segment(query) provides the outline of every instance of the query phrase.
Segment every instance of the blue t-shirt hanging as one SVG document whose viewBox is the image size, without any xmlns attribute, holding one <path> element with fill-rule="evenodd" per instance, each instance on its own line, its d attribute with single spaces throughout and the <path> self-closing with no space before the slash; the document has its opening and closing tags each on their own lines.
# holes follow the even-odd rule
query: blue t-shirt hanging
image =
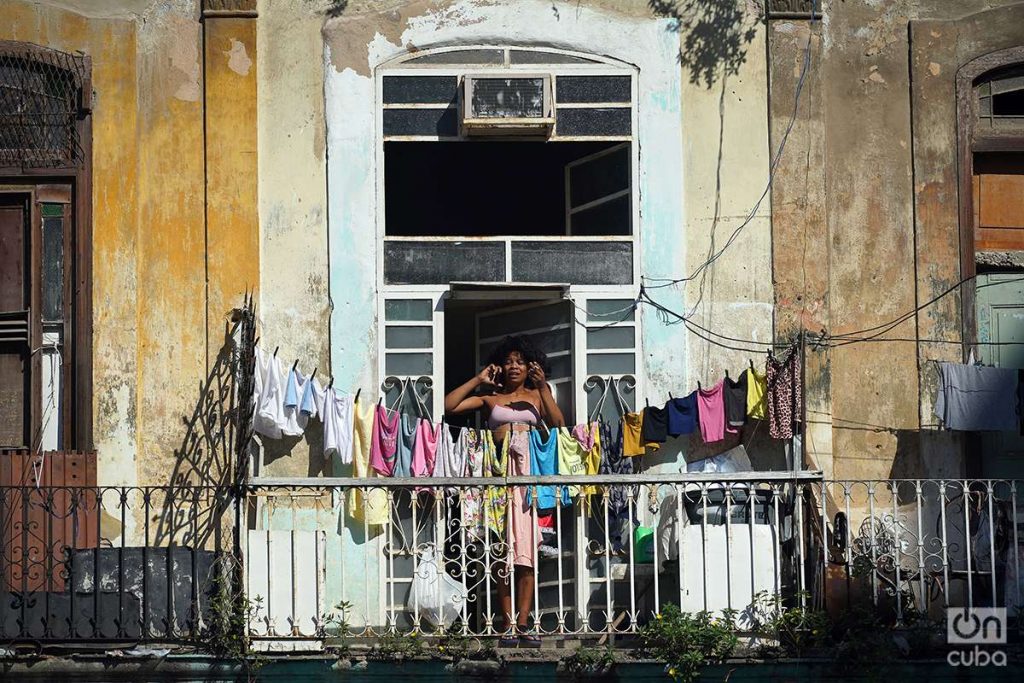
<svg viewBox="0 0 1024 683">
<path fill-rule="evenodd" d="M 531 475 L 557 475 L 558 455 L 558 436 L 556 428 L 548 430 L 548 438 L 545 442 L 541 431 L 535 429 L 530 431 L 530 445 Z M 555 508 L 557 500 L 554 486 L 547 486 L 531 487 L 527 492 L 526 503 L 532 506 L 532 492 L 536 490 L 538 510 L 549 510 Z M 571 502 L 569 495 L 568 486 L 561 486 L 562 506 L 568 506 Z"/>
<path fill-rule="evenodd" d="M 698 427 L 697 391 L 695 391 L 684 397 L 670 399 L 666 405 L 668 412 L 668 434 L 673 437 L 685 434 L 692 434 Z"/>
</svg>

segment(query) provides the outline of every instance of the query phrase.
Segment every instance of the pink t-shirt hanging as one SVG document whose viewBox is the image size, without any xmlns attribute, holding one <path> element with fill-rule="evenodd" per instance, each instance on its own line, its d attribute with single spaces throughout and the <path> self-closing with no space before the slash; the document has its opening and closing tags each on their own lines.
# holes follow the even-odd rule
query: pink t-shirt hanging
<svg viewBox="0 0 1024 683">
<path fill-rule="evenodd" d="M 710 389 L 699 389 L 697 393 L 698 415 L 702 437 L 705 443 L 717 442 L 724 439 L 726 422 L 725 415 L 724 392 L 724 381 L 720 381 Z"/>
<path fill-rule="evenodd" d="M 371 444 L 370 466 L 380 475 L 389 477 L 393 475 L 396 462 L 397 450 L 397 439 L 399 424 L 399 414 L 396 410 L 389 419 L 388 412 L 382 405 L 377 405 L 372 435 Z"/>
<path fill-rule="evenodd" d="M 411 474 L 415 477 L 428 477 L 432 475 L 436 459 L 439 429 L 427 419 L 421 419 L 417 425 L 415 439 L 413 447 L 411 466 Z"/>
</svg>

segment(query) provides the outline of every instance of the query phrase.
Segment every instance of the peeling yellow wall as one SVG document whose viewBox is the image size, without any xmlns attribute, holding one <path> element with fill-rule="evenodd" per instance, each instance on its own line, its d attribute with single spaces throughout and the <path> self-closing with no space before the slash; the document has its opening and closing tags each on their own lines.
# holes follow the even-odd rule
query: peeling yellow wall
<svg viewBox="0 0 1024 683">
<path fill-rule="evenodd" d="M 100 484 L 162 484 L 176 474 L 216 473 L 202 420 L 197 418 L 209 374 L 223 339 L 224 315 L 240 303 L 244 290 L 258 284 L 258 234 L 256 225 L 255 20 L 218 18 L 205 26 L 211 38 L 205 54 L 214 98 L 204 99 L 204 45 L 199 0 L 133 0 L 129 2 L 96 2 L 92 0 L 8 0 L 0 5 L 0 39 L 23 41 L 91 57 L 93 93 L 92 134 L 93 330 L 94 435 Z"/>
</svg>

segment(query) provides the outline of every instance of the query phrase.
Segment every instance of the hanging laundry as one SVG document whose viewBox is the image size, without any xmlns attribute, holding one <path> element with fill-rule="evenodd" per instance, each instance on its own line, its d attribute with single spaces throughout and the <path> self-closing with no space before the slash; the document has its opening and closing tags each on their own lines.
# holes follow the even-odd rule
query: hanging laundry
<svg viewBox="0 0 1024 683">
<path fill-rule="evenodd" d="M 779 361 L 773 357 L 769 357 L 766 370 L 767 390 L 767 415 L 769 423 L 769 436 L 778 439 L 790 439 L 799 429 L 797 425 L 801 419 L 802 397 L 801 372 L 798 348 L 794 347 L 785 360 Z"/>
<path fill-rule="evenodd" d="M 420 419 L 416 427 L 416 432 L 412 450 L 411 467 L 411 476 L 418 477 L 430 477 L 434 469 L 437 453 L 440 430 L 448 431 L 442 423 L 436 426 L 428 419 Z"/>
<path fill-rule="evenodd" d="M 284 423 L 281 430 L 284 435 L 293 436 L 300 436 L 304 434 L 308 419 L 308 415 L 302 413 L 299 406 L 302 394 L 309 379 L 301 375 L 296 369 L 292 368 L 287 373 L 283 406 Z"/>
<path fill-rule="evenodd" d="M 483 516 L 488 529 L 499 538 L 504 538 L 508 509 L 508 492 L 506 487 L 498 486 L 489 486 L 484 491 L 484 507 Z M 488 430 L 481 430 L 483 442 L 483 450 L 484 460 L 483 471 L 485 477 L 505 477 L 509 475 L 508 462 L 508 454 L 509 440 L 505 439 L 500 449 L 495 448 L 492 432 Z M 498 548 L 496 552 L 499 557 L 505 554 Z"/>
<path fill-rule="evenodd" d="M 254 429 L 259 433 L 270 438 L 280 439 L 284 422 L 284 388 L 281 380 L 282 370 L 277 357 L 266 353 L 261 349 L 257 349 L 258 366 L 257 371 L 262 375 L 261 390 L 254 420 Z"/>
<path fill-rule="evenodd" d="M 558 450 L 558 461 L 557 474 L 567 476 L 578 476 L 586 474 L 585 459 L 587 452 L 580 440 L 575 436 L 574 429 L 567 427 L 557 428 Z M 569 496 L 572 500 L 580 494 L 580 486 L 566 487 Z M 587 425 L 577 425 L 577 428 L 581 427 L 585 438 L 589 438 L 589 431 L 586 429 Z"/>
<path fill-rule="evenodd" d="M 668 415 L 667 424 L 667 431 L 669 435 L 675 437 L 692 433 L 697 430 L 698 422 L 697 393 L 695 391 L 684 397 L 670 399 L 666 406 Z"/>
<path fill-rule="evenodd" d="M 705 444 L 724 440 L 725 429 L 724 380 L 718 382 L 710 389 L 698 389 L 697 395 L 698 413 L 702 437 Z"/>
<path fill-rule="evenodd" d="M 622 416 L 621 423 L 621 432 L 623 441 L 622 452 L 624 456 L 629 457 L 640 456 L 644 454 L 644 447 L 642 439 L 642 414 L 634 412 L 627 412 Z"/>
<path fill-rule="evenodd" d="M 641 436 L 645 446 L 654 449 L 660 448 L 660 445 L 666 441 L 668 436 L 667 429 L 668 412 L 665 407 L 659 408 L 657 407 L 647 406 L 643 409 L 642 422 L 642 429 Z"/>
<path fill-rule="evenodd" d="M 299 401 L 299 410 L 308 417 L 315 417 L 319 415 L 319 405 L 322 404 L 324 392 L 318 380 L 314 377 L 307 381 L 304 385 Z M 320 399 L 318 403 L 318 396 Z"/>
<path fill-rule="evenodd" d="M 356 401 L 353 406 L 352 463 L 353 476 L 359 478 L 369 478 L 378 476 L 376 471 L 369 466 L 374 433 L 375 411 L 372 403 L 367 404 L 365 410 L 361 409 L 360 402 Z M 364 520 L 369 525 L 384 525 L 388 520 L 389 508 L 386 490 L 380 487 L 367 489 L 355 488 L 350 491 L 348 505 L 349 514 L 353 519 Z"/>
<path fill-rule="evenodd" d="M 466 451 L 465 444 L 459 445 L 459 441 L 453 437 L 450 426 L 442 422 L 438 431 L 436 455 L 431 477 L 466 477 Z M 463 429 L 459 429 L 459 440 L 463 437 Z"/>
<path fill-rule="evenodd" d="M 541 430 L 534 429 L 529 431 L 529 448 L 531 473 L 535 475 L 548 476 L 559 474 L 559 429 L 549 429 L 546 440 Z M 538 510 L 553 510 L 557 504 L 555 487 L 550 485 L 530 487 L 527 493 L 527 505 L 532 505 L 533 497 L 536 496 Z M 570 501 L 567 487 L 562 486 L 561 491 L 562 505 L 569 505 Z"/>
<path fill-rule="evenodd" d="M 493 443 L 489 439 L 489 432 L 486 440 L 482 431 L 464 427 L 460 430 L 455 446 L 457 451 L 464 453 L 465 471 L 469 477 L 484 477 L 484 462 L 492 459 L 487 450 L 493 450 Z M 464 526 L 475 535 L 482 535 L 485 528 L 483 509 L 484 498 L 483 489 L 478 487 L 463 489 L 462 510 L 462 518 Z"/>
<path fill-rule="evenodd" d="M 501 538 L 505 538 L 511 552 L 513 564 L 534 567 L 539 540 L 535 532 L 531 508 L 526 501 L 526 486 L 513 486 L 510 491 L 505 487 L 492 487 L 488 489 L 488 521 L 492 530 Z M 492 476 L 527 476 L 531 475 L 530 432 L 510 430 L 503 441 L 501 451 L 493 460 L 490 469 Z M 502 471 L 508 474 L 497 474 Z M 507 528 L 507 538 L 504 532 Z"/>
<path fill-rule="evenodd" d="M 584 475 L 595 475 L 599 473 L 601 457 L 600 424 L 597 420 L 584 424 L 577 425 L 572 428 L 572 435 L 579 445 L 583 452 Z M 588 496 L 597 493 L 597 486 L 588 484 L 580 489 L 580 493 Z"/>
<path fill-rule="evenodd" d="M 613 437 L 611 426 L 606 422 L 602 421 L 600 425 L 601 459 L 599 470 L 599 474 L 632 475 L 635 469 L 639 469 L 639 460 L 634 467 L 634 459 L 624 455 L 623 444 L 626 421 L 620 422 L 618 433 Z M 618 517 L 628 514 L 628 491 L 626 486 L 615 485 L 610 487 L 609 496 L 609 516 Z M 598 501 L 599 510 L 603 509 L 603 501 Z"/>
<path fill-rule="evenodd" d="M 1018 370 L 1011 369 L 941 362 L 939 366 L 940 384 L 934 411 L 947 429 L 965 431 L 1017 431 L 1020 423 L 1020 415 L 1018 407 Z"/>
<path fill-rule="evenodd" d="M 746 406 L 747 416 L 754 419 L 764 419 L 767 414 L 767 378 L 765 374 L 759 373 L 752 367 L 744 372 L 747 380 L 747 391 Z"/>
<path fill-rule="evenodd" d="M 342 465 L 348 465 L 352 464 L 353 406 L 353 397 L 349 394 L 339 392 L 333 388 L 326 390 L 321 419 L 323 426 L 323 442 L 325 458 L 337 458 Z"/>
<path fill-rule="evenodd" d="M 726 418 L 726 431 L 732 433 L 738 432 L 740 427 L 745 424 L 747 415 L 747 399 L 748 389 L 747 384 L 748 380 L 747 373 L 745 372 L 740 375 L 739 379 L 734 381 L 727 374 L 724 380 L 724 398 Z"/>
<path fill-rule="evenodd" d="M 399 423 L 399 414 L 393 411 L 389 418 L 388 411 L 384 406 L 377 404 L 375 411 L 374 427 L 371 444 L 371 454 L 370 463 L 372 468 L 381 475 L 387 477 L 393 476 L 396 464 Z"/>
<path fill-rule="evenodd" d="M 397 442 L 395 467 L 393 477 L 412 477 L 412 458 L 418 425 L 421 418 L 410 414 L 402 414 L 399 418 L 399 432 Z"/>
</svg>

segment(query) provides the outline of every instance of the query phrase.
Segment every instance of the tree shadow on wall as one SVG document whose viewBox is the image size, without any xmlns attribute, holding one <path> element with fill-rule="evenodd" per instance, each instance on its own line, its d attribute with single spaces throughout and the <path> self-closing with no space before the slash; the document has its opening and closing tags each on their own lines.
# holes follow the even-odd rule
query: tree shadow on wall
<svg viewBox="0 0 1024 683">
<path fill-rule="evenodd" d="M 341 16 L 347 8 L 349 0 L 328 0 L 322 12 L 326 16 L 329 18 L 335 18 Z M 308 0 L 312 2 L 319 4 L 321 0 Z"/>
<path fill-rule="evenodd" d="M 648 6 L 656 16 L 671 19 L 669 31 L 685 35 L 678 56 L 679 63 L 689 71 L 691 83 L 710 88 L 720 76 L 736 75 L 746 59 L 746 51 L 756 35 L 756 26 L 752 25 L 746 15 L 747 4 L 741 0 L 648 0 Z"/>
</svg>

